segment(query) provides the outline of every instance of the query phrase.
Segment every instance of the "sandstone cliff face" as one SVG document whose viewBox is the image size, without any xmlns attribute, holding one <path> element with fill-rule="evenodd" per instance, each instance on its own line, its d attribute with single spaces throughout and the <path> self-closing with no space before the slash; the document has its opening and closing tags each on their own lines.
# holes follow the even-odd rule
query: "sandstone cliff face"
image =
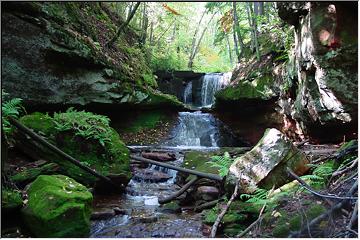
<svg viewBox="0 0 360 240">
<path fill-rule="evenodd" d="M 289 53 L 286 61 L 280 61 L 270 55 L 263 55 L 259 63 L 250 61 L 238 66 L 234 71 L 231 86 L 219 92 L 216 97 L 216 105 L 220 111 L 224 106 L 230 106 L 240 112 L 248 108 L 252 109 L 256 113 L 261 107 L 268 106 L 277 110 L 281 119 L 283 132 L 288 136 L 299 140 L 306 137 L 321 141 L 341 141 L 344 136 L 352 138 L 356 137 L 357 127 L 358 80 L 357 65 L 357 3 L 323 3 L 285 2 L 278 4 L 279 15 L 283 20 L 292 25 L 294 36 L 293 49 Z M 253 121 L 253 115 L 246 115 L 247 121 Z M 263 81 L 264 77 L 268 81 Z"/>
<path fill-rule="evenodd" d="M 295 41 L 294 58 L 290 67 L 294 72 L 286 71 L 287 75 L 293 78 L 293 82 L 296 86 L 296 93 L 292 99 L 280 99 L 280 104 L 286 101 L 290 104 L 291 117 L 297 121 L 305 134 L 311 134 L 322 138 L 329 134 L 340 135 L 344 135 L 356 129 L 357 117 L 357 87 L 358 83 L 357 62 L 357 3 L 315 3 L 279 3 L 279 15 L 282 19 L 295 26 Z"/>
<path fill-rule="evenodd" d="M 139 47 L 133 47 L 134 43 L 138 42 L 137 35 L 130 29 L 125 29 L 126 33 L 120 39 L 117 45 L 109 48 L 104 45 L 115 32 L 120 18 L 100 3 L 76 3 L 72 2 L 62 3 L 7 3 L 3 4 L 2 11 L 2 85 L 6 92 L 10 93 L 10 96 L 23 98 L 27 107 L 44 105 L 52 107 L 66 105 L 84 105 L 97 104 L 101 106 L 132 106 L 151 107 L 163 104 L 177 107 L 182 105 L 175 98 L 156 91 L 157 85 L 154 77 L 146 64 L 144 56 Z"/>
</svg>

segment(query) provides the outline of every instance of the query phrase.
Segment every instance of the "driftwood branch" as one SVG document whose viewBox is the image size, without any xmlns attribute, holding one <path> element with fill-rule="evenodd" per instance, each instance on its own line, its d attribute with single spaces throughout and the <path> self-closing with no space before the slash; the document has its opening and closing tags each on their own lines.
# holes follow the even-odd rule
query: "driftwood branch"
<svg viewBox="0 0 360 240">
<path fill-rule="evenodd" d="M 58 154 L 68 161 L 72 163 L 82 169 L 96 177 L 109 183 L 113 186 L 117 188 L 117 186 L 112 182 L 110 178 L 107 177 L 100 174 L 94 170 L 84 165 L 79 161 L 74 158 L 61 150 L 55 146 L 48 142 L 40 136 L 38 135 L 30 129 L 26 127 L 12 117 L 9 117 L 9 121 L 21 131 L 29 136 L 33 139 L 49 149 Z"/>
<path fill-rule="evenodd" d="M 218 181 L 222 181 L 224 179 L 218 175 L 214 174 L 206 173 L 193 170 L 180 167 L 169 164 L 156 161 L 141 157 L 131 155 L 130 158 L 143 162 L 144 162 L 160 166 L 171 169 L 186 173 L 198 176 L 198 177 L 205 178 Z"/>
<path fill-rule="evenodd" d="M 213 226 L 212 227 L 210 236 L 211 238 L 215 238 L 218 227 L 221 221 L 232 203 L 237 196 L 238 196 L 239 192 L 239 185 L 240 185 L 239 181 L 237 181 L 234 192 L 233 193 L 230 199 L 226 205 L 226 206 L 220 214 L 218 215 L 216 220 Z"/>
<path fill-rule="evenodd" d="M 335 212 L 341 209 L 348 203 L 349 199 L 345 199 L 335 205 L 329 210 L 328 211 L 312 220 L 309 224 L 309 228 L 310 228 L 316 225 L 329 216 L 331 216 L 333 212 Z M 357 191 L 358 187 L 358 182 L 356 181 L 353 185 L 349 191 L 346 196 L 349 197 L 351 196 Z M 306 229 L 303 229 L 297 232 L 295 232 L 289 235 L 288 238 L 292 238 L 300 236 L 303 232 L 307 231 L 307 227 Z"/>
<path fill-rule="evenodd" d="M 171 201 L 176 198 L 182 194 L 187 190 L 198 180 L 200 179 L 196 176 L 194 177 L 196 178 L 194 178 L 187 183 L 178 191 L 168 197 L 164 198 L 165 199 L 160 199 L 159 202 L 161 204 L 167 203 Z"/>
<path fill-rule="evenodd" d="M 359 198 L 355 197 L 351 197 L 345 196 L 343 197 L 339 196 L 327 195 L 319 193 L 311 188 L 308 184 L 297 175 L 289 168 L 287 168 L 287 171 L 289 175 L 290 175 L 296 180 L 306 189 L 313 194 L 319 197 L 324 198 L 337 199 L 344 200 L 344 199 L 351 200 L 355 200 Z"/>
</svg>

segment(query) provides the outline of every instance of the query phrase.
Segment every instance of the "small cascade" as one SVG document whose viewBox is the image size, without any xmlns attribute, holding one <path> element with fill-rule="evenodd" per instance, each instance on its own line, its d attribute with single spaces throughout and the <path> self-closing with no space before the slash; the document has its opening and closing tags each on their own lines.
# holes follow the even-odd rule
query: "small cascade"
<svg viewBox="0 0 360 240">
<path fill-rule="evenodd" d="M 184 90 L 183 95 L 183 99 L 185 104 L 191 105 L 195 107 L 210 107 L 214 104 L 215 98 L 215 93 L 229 84 L 232 73 L 228 72 L 229 73 L 210 73 L 206 74 L 196 81 L 196 83 L 192 81 L 188 82 Z"/>
<path fill-rule="evenodd" d="M 186 86 L 184 92 L 184 103 L 187 104 L 191 104 L 192 102 L 192 81 L 190 81 Z"/>
<path fill-rule="evenodd" d="M 200 147 L 212 147 L 227 146 L 231 146 L 235 144 L 236 140 L 232 133 L 217 119 L 212 115 L 208 113 L 203 113 L 198 111 L 196 112 L 180 112 L 179 115 L 178 123 L 172 132 L 171 137 L 162 145 L 170 146 L 185 147 L 183 146 Z"/>
</svg>

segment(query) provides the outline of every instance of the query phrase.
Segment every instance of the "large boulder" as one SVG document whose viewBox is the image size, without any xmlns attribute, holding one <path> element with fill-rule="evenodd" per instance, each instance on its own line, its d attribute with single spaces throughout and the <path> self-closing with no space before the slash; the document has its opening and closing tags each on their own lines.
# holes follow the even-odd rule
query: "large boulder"
<svg viewBox="0 0 360 240">
<path fill-rule="evenodd" d="M 357 131 L 358 93 L 358 67 L 357 49 L 358 45 L 357 28 L 357 4 L 353 2 L 316 2 L 300 3 L 284 2 L 278 4 L 279 16 L 285 21 L 295 26 L 295 43 L 293 67 L 295 73 L 293 85 L 297 88 L 293 96 L 285 95 L 284 99 L 289 102 L 291 117 L 297 121 L 304 132 L 315 137 L 330 140 L 339 139 L 346 134 L 351 134 Z M 285 75 L 294 75 L 288 71 Z"/>
<path fill-rule="evenodd" d="M 118 186 L 124 190 L 131 178 L 129 151 L 115 130 L 109 126 L 106 116 L 96 115 L 89 112 L 70 110 L 63 113 L 58 113 L 53 117 L 38 112 L 28 115 L 23 116 L 19 120 L 22 124 L 40 134 L 48 141 L 79 161 L 83 164 L 90 167 L 99 173 L 115 179 Z M 40 144 L 29 139 L 22 132 L 17 132 L 15 138 L 17 147 L 25 153 L 35 159 L 44 159 L 50 162 L 55 162 L 60 166 L 59 173 L 64 174 L 73 178 L 77 181 L 88 186 L 98 185 L 98 189 L 103 188 L 104 184 L 96 179 L 96 177 L 69 162 Z"/>
<path fill-rule="evenodd" d="M 142 50 L 133 46 L 138 40 L 137 34 L 129 28 L 125 29 L 126 35 L 119 38 L 120 45 L 115 44 L 111 48 L 104 46 L 122 19 L 107 8 L 106 4 L 82 3 L 27 2 L 17 3 L 7 2 L 2 9 L 2 20 L 3 24 L 2 37 L 3 50 L 1 54 L 2 58 L 2 86 L 11 96 L 22 98 L 27 108 L 39 109 L 40 106 L 47 110 L 59 109 L 63 105 L 80 105 L 91 106 L 99 111 L 105 108 L 116 109 L 120 107 L 155 107 L 161 105 L 177 108 L 183 106 L 176 98 L 156 91 L 157 83 L 150 69 L 147 65 Z"/>
<path fill-rule="evenodd" d="M 305 173 L 309 168 L 306 164 L 309 163 L 305 155 L 294 146 L 289 139 L 284 136 L 281 132 L 276 129 L 267 129 L 262 138 L 252 150 L 237 158 L 235 160 L 230 167 L 227 179 L 228 185 L 234 184 L 234 181 L 240 181 L 241 191 L 251 193 L 258 187 L 266 189 L 270 189 L 274 186 L 276 188 L 283 185 L 291 180 L 288 176 L 286 169 L 288 167 L 293 170 L 296 174 L 301 175 Z"/>
<path fill-rule="evenodd" d="M 90 232 L 90 222 L 91 208 L 93 197 L 86 187 L 78 183 L 74 180 L 66 176 L 60 175 L 54 175 L 50 176 L 44 175 L 40 175 L 30 186 L 27 193 L 28 195 L 28 202 L 23 211 L 24 220 L 31 232 L 37 237 L 50 237 L 54 238 L 65 237 L 88 237 Z"/>
</svg>

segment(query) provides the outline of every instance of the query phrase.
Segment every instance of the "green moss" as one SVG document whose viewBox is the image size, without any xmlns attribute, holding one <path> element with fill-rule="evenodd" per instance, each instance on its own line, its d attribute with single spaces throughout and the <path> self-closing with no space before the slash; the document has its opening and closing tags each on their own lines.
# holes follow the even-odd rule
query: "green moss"
<svg viewBox="0 0 360 240">
<path fill-rule="evenodd" d="M 169 119 L 169 115 L 164 112 L 160 110 L 156 110 L 152 111 L 147 111 L 141 112 L 143 113 L 139 115 L 132 121 L 130 126 L 124 129 L 125 132 L 138 132 L 144 129 L 152 129 L 159 126 L 159 123 L 160 125 L 162 121 L 168 121 Z"/>
<path fill-rule="evenodd" d="M 230 237 L 234 237 L 247 228 L 246 227 L 246 226 L 239 224 L 230 224 L 226 226 L 225 227 L 223 231 L 225 235 Z"/>
<path fill-rule="evenodd" d="M 33 114 L 22 116 L 19 120 L 22 124 L 34 130 L 39 133 L 40 132 L 44 134 L 45 135 L 52 135 L 56 133 L 57 131 L 55 127 L 55 123 L 51 117 L 42 113 L 38 112 L 31 113 Z"/>
<path fill-rule="evenodd" d="M 215 207 L 216 208 L 211 208 L 213 209 L 203 211 L 203 222 L 206 224 L 213 224 L 216 220 L 218 214 L 217 212 L 217 208 Z"/>
<path fill-rule="evenodd" d="M 31 182 L 33 180 L 38 176 L 42 174 L 47 174 L 56 172 L 58 169 L 58 165 L 54 163 L 49 163 L 42 166 L 34 168 L 29 168 L 22 171 L 10 177 L 10 179 L 16 183 L 21 183 L 19 184 Z"/>
<path fill-rule="evenodd" d="M 236 223 L 242 222 L 247 218 L 244 214 L 240 214 L 233 211 L 229 211 L 231 212 L 226 213 L 224 217 L 223 218 L 222 222 L 225 224 Z"/>
<path fill-rule="evenodd" d="M 273 233 L 273 235 L 274 237 L 283 238 L 288 236 L 290 232 L 290 230 L 288 226 L 286 225 L 278 225 L 274 228 Z"/>
<path fill-rule="evenodd" d="M 26 116 L 21 119 L 24 124 L 30 127 L 45 133 L 48 140 L 53 143 L 66 153 L 88 166 L 94 169 L 101 174 L 105 175 L 112 174 L 124 174 L 129 181 L 131 177 L 129 162 L 129 151 L 121 140 L 117 132 L 109 126 L 109 120 L 105 116 L 97 115 L 87 112 L 79 112 L 72 110 L 65 113 L 58 113 L 54 114 L 55 122 L 51 117 L 38 113 Z M 53 161 L 60 165 L 64 173 L 72 177 L 83 184 L 89 185 L 93 185 L 97 179 L 94 176 L 51 152 L 45 150 L 42 153 L 46 159 Z M 15 176 L 18 180 L 39 175 L 41 171 L 46 169 L 35 169 L 22 176 Z M 45 118 L 45 123 L 52 123 L 50 124 L 43 124 Z"/>
<path fill-rule="evenodd" d="M 68 177 L 61 175 L 45 176 L 47 175 L 40 175 L 31 185 L 28 191 L 29 198 L 28 200 L 28 204 L 23 211 L 25 221 L 30 229 L 35 235 L 37 237 L 86 237 L 89 235 L 90 227 L 90 222 L 91 206 L 93 198 L 91 193 L 87 189 L 87 188 Z"/>
<path fill-rule="evenodd" d="M 3 211 L 9 211 L 20 208 L 22 207 L 23 203 L 21 195 L 22 194 L 18 191 L 14 190 L 3 187 L 2 186 L 1 198 L 2 202 L 1 206 Z"/>
<path fill-rule="evenodd" d="M 306 211 L 306 214 L 309 220 L 310 218 L 311 220 L 320 215 L 326 211 L 326 209 L 323 205 L 317 204 L 315 204 Z"/>
<path fill-rule="evenodd" d="M 143 105 L 148 106 L 164 106 L 176 108 L 182 108 L 184 107 L 183 103 L 178 100 L 175 96 L 169 94 L 165 94 L 158 92 L 150 92 L 148 101 Z"/>
<path fill-rule="evenodd" d="M 297 216 L 292 217 L 289 222 L 290 224 L 290 230 L 293 231 L 298 231 L 301 227 L 302 225 L 301 220 L 302 222 L 301 217 L 300 215 L 295 215 Z"/>
<path fill-rule="evenodd" d="M 234 201 L 230 207 L 230 210 L 234 210 L 238 212 L 245 213 L 249 213 L 254 215 L 258 215 L 262 207 L 260 204 L 256 204 L 245 202 L 238 200 L 236 201 Z"/>
<path fill-rule="evenodd" d="M 181 213 L 181 207 L 179 205 L 179 201 L 172 201 L 170 202 L 165 204 L 161 207 L 163 211 L 174 213 Z"/>
<path fill-rule="evenodd" d="M 192 169 L 198 171 L 215 174 L 219 174 L 219 168 L 217 167 L 212 166 L 212 164 L 208 162 L 211 161 L 211 157 L 216 155 L 218 153 L 211 152 L 191 151 L 187 152 L 186 152 L 182 166 L 185 168 Z M 187 181 L 188 181 L 194 177 L 194 175 L 190 175 L 187 179 Z"/>
</svg>

